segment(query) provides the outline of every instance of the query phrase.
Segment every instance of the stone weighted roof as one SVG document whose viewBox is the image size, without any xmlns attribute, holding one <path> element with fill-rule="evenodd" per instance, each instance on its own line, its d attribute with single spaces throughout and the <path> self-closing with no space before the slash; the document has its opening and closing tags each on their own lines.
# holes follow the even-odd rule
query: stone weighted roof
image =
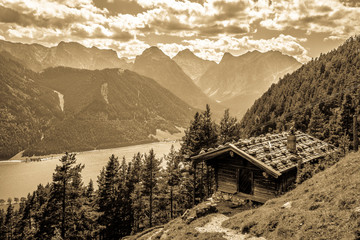
<svg viewBox="0 0 360 240">
<path fill-rule="evenodd" d="M 250 160 L 256 161 L 258 164 L 273 171 L 278 175 L 297 166 L 299 158 L 304 163 L 315 159 L 336 153 L 338 151 L 334 146 L 302 132 L 296 131 L 295 135 L 296 137 L 296 143 L 297 153 L 290 153 L 287 148 L 287 139 L 288 133 L 286 132 L 275 134 L 262 135 L 258 137 L 253 137 L 249 139 L 242 139 L 237 142 L 229 143 L 216 147 L 218 148 L 203 149 L 199 155 L 193 157 L 193 159 L 210 159 L 215 157 L 217 152 L 223 152 L 227 150 L 242 154 Z"/>
</svg>

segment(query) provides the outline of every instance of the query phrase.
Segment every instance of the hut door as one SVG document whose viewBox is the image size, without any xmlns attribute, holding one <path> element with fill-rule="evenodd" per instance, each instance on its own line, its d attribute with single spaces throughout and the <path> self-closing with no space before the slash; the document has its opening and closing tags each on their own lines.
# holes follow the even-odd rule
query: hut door
<svg viewBox="0 0 360 240">
<path fill-rule="evenodd" d="M 238 191 L 244 193 L 248 194 L 252 194 L 253 192 L 253 172 L 247 169 L 239 169 L 238 176 Z"/>
</svg>

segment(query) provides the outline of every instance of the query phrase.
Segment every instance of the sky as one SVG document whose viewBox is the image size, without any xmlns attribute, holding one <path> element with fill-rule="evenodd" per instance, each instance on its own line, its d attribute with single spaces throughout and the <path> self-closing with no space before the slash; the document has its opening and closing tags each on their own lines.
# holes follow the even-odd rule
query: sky
<svg viewBox="0 0 360 240">
<path fill-rule="evenodd" d="M 150 46 L 158 46 L 163 52 L 172 57 L 182 50 L 188 48 L 201 58 L 219 62 L 226 51 L 236 56 L 254 50 L 263 52 L 274 50 L 294 57 L 299 61 L 304 63 L 335 48 L 351 36 L 360 34 L 360 1 L 356 0 L 0 0 L 0 39 L 13 42 L 32 43 L 38 43 L 49 47 L 55 46 L 61 41 L 72 42 L 78 42 L 88 47 L 95 46 L 99 48 L 116 50 L 120 57 L 134 58 Z"/>
</svg>

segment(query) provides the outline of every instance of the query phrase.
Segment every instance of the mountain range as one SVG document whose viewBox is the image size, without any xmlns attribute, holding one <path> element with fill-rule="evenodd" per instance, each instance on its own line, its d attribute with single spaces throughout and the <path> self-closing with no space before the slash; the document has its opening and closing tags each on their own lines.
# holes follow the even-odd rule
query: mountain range
<svg viewBox="0 0 360 240">
<path fill-rule="evenodd" d="M 199 87 L 195 85 L 194 81 L 190 78 L 176 62 L 166 55 L 157 47 L 151 47 L 147 49 L 140 55 L 136 57 L 133 69 L 134 71 L 151 78 L 158 82 L 162 86 L 169 90 L 191 106 L 200 109 L 204 109 L 207 103 L 216 111 L 224 110 L 224 108 L 220 106 L 203 93 Z"/>
<path fill-rule="evenodd" d="M 54 121 L 63 117 L 60 107 L 57 94 L 52 90 L 38 83 L 38 75 L 15 61 L 11 55 L 3 51 L 0 55 L 0 93 L 1 97 L 0 106 L 0 159 L 6 159 L 23 150 L 29 147 L 32 142 L 36 142 L 40 140 L 42 136 L 42 132 Z"/>
<path fill-rule="evenodd" d="M 16 43 L 0 40 L 0 52 L 3 51 L 9 52 L 16 60 L 28 68 L 36 72 L 43 70 L 49 67 L 61 66 L 92 70 L 108 68 L 117 68 L 130 69 L 132 65 L 128 60 L 120 59 L 115 51 L 108 49 L 99 49 L 95 47 L 89 48 L 75 42 L 61 42 L 56 46 L 48 48 L 39 44 L 30 44 Z"/>
<path fill-rule="evenodd" d="M 69 151 L 77 151 L 115 147 L 131 144 L 154 141 L 150 136 L 158 129 L 172 133 L 179 132 L 178 127 L 185 127 L 196 110 L 194 109 L 154 81 L 129 70 L 117 69 L 89 70 L 64 67 L 49 68 L 39 73 L 29 70 L 19 63 L 7 52 L 3 52 L 0 57 L 0 87 L 2 98 L 0 108 L 1 118 L 0 127 L 1 131 L 0 150 L 2 158 L 7 158 L 25 149 L 24 155 L 39 155 Z"/>
<path fill-rule="evenodd" d="M 229 53 L 225 53 L 220 63 L 209 68 L 199 79 L 198 84 L 203 91 L 211 98 L 221 103 L 229 108 L 236 115 L 241 117 L 252 104 L 258 98 L 274 83 L 281 77 L 288 73 L 292 72 L 302 65 L 292 57 L 283 54 L 277 51 L 271 51 L 263 53 L 257 51 L 253 51 L 236 57 Z"/>
<path fill-rule="evenodd" d="M 203 109 L 206 104 L 210 104 L 215 119 L 219 119 L 226 107 L 230 107 L 236 113 L 250 106 L 256 97 L 261 94 L 259 85 L 271 84 L 276 78 L 299 64 L 292 58 L 276 52 L 261 53 L 252 52 L 236 57 L 226 53 L 219 64 L 199 58 L 189 50 L 180 51 L 172 60 L 157 47 L 149 47 L 133 61 L 118 57 L 115 51 L 85 47 L 78 43 L 61 42 L 56 46 L 50 48 L 37 44 L 14 43 L 0 40 L 1 66 L 1 88 L 4 97 L 0 108 L 3 121 L 0 126 L 3 130 L 0 153 L 2 158 L 6 158 L 24 149 L 26 155 L 54 153 L 66 151 L 76 151 L 112 147 L 155 140 L 149 137 L 159 129 L 173 133 L 178 132 L 177 127 L 186 127 L 193 113 L 198 109 Z M 226 93 L 233 88 L 233 94 Z M 23 87 L 29 85 L 29 90 Z"/>
<path fill-rule="evenodd" d="M 188 49 L 186 49 L 181 51 L 173 58 L 172 58 L 182 69 L 193 81 L 197 84 L 202 75 L 210 68 L 215 67 L 217 64 L 213 61 L 205 60 L 196 56 L 193 52 Z"/>
</svg>

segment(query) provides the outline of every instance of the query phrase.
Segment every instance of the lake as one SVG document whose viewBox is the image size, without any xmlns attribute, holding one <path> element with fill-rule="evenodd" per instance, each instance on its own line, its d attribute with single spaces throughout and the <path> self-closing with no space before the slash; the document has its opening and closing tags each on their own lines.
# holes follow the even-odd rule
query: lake
<svg viewBox="0 0 360 240">
<path fill-rule="evenodd" d="M 40 183 L 45 184 L 52 181 L 52 175 L 56 166 L 61 163 L 57 160 L 63 155 L 59 154 L 60 155 L 50 155 L 54 159 L 38 162 L 31 162 L 9 161 L 0 162 L 0 199 L 6 200 L 10 197 L 26 197 L 28 193 L 34 191 Z M 107 163 L 111 154 L 119 157 L 119 161 L 121 162 L 124 155 L 127 162 L 131 161 L 134 154 L 139 153 L 148 153 L 151 148 L 153 148 L 156 155 L 159 158 L 168 153 L 173 144 L 176 150 L 180 148 L 180 142 L 158 142 L 146 144 L 129 146 L 117 148 L 80 152 L 76 154 L 77 162 L 78 163 L 86 164 L 84 170 L 82 171 L 83 181 L 86 186 L 92 178 L 95 184 L 100 171 Z M 161 165 L 165 166 L 164 161 Z"/>
</svg>

